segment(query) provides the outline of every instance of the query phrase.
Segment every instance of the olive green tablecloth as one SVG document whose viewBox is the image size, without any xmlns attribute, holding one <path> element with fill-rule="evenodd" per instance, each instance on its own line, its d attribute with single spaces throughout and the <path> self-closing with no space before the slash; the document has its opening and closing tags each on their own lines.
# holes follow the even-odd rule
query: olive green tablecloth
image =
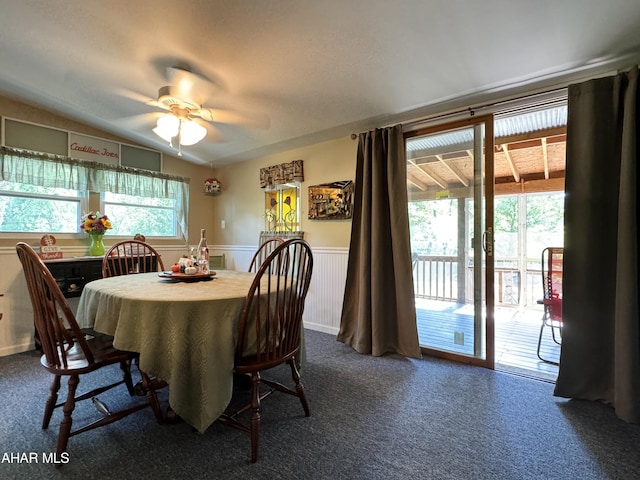
<svg viewBox="0 0 640 480">
<path fill-rule="evenodd" d="M 77 310 L 78 319 L 94 326 L 95 330 L 113 336 L 116 348 L 140 353 L 140 368 L 150 374 L 163 379 L 169 383 L 169 402 L 173 410 L 185 421 L 202 433 L 218 418 L 230 401 L 233 387 L 234 352 L 239 315 L 248 290 L 254 277 L 253 273 L 219 270 L 213 280 L 197 282 L 176 282 L 159 278 L 158 273 L 150 273 L 112 277 L 87 283 L 82 293 Z"/>
</svg>

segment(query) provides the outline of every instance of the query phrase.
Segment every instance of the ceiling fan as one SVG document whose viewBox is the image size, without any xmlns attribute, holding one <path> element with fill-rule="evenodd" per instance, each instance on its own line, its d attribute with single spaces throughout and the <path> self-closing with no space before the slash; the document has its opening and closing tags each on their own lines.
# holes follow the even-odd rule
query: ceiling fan
<svg viewBox="0 0 640 480">
<path fill-rule="evenodd" d="M 195 144 L 202 140 L 209 131 L 215 131 L 213 125 L 207 124 L 208 129 L 202 125 L 202 121 L 213 123 L 223 123 L 242 124 L 268 128 L 270 120 L 265 116 L 244 114 L 228 110 L 206 107 L 202 105 L 204 99 L 211 90 L 211 85 L 208 79 L 185 68 L 179 67 L 171 67 L 167 69 L 170 85 L 162 86 L 158 91 L 158 99 L 145 102 L 149 105 L 159 107 L 167 111 L 158 118 L 156 127 L 151 130 L 166 141 L 174 148 L 178 148 L 178 156 L 181 156 L 181 147 Z"/>
</svg>

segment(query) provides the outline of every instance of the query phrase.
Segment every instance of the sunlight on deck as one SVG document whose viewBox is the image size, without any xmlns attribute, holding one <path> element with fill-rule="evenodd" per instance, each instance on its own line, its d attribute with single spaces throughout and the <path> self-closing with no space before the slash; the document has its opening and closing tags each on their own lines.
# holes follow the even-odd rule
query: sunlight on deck
<svg viewBox="0 0 640 480">
<path fill-rule="evenodd" d="M 536 306 L 527 308 L 509 307 L 496 307 L 495 316 L 495 369 L 533 377 L 555 382 L 558 372 L 558 366 L 539 359 L 536 353 L 541 324 L 542 306 Z M 419 339 L 421 345 L 468 355 L 473 353 L 473 305 L 422 299 L 416 299 L 416 308 Z M 541 349 L 541 354 L 545 359 L 557 362 L 559 358 L 560 346 L 553 342 L 550 329 L 546 328 L 543 334 Z"/>
</svg>

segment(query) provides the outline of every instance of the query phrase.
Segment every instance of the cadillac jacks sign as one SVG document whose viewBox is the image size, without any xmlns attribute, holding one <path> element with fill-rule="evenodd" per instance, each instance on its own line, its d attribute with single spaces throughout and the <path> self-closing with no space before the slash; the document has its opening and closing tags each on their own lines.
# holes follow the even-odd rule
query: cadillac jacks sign
<svg viewBox="0 0 640 480">
<path fill-rule="evenodd" d="M 69 133 L 69 155 L 74 158 L 117 165 L 119 164 L 119 143 L 74 133 Z"/>
</svg>

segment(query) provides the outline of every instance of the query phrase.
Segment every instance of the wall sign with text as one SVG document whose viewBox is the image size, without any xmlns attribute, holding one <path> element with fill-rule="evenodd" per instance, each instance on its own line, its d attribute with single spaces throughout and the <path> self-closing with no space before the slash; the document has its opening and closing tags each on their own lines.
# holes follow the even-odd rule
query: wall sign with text
<svg viewBox="0 0 640 480">
<path fill-rule="evenodd" d="M 4 146 L 29 150 L 56 155 L 67 156 L 71 158 L 158 172 L 162 172 L 162 156 L 161 152 L 142 147 L 124 144 L 114 141 L 40 125 L 0 116 L 0 130 L 4 135 Z"/>
<path fill-rule="evenodd" d="M 69 133 L 69 151 L 71 157 L 86 160 L 119 165 L 119 143 L 74 133 Z"/>
</svg>

